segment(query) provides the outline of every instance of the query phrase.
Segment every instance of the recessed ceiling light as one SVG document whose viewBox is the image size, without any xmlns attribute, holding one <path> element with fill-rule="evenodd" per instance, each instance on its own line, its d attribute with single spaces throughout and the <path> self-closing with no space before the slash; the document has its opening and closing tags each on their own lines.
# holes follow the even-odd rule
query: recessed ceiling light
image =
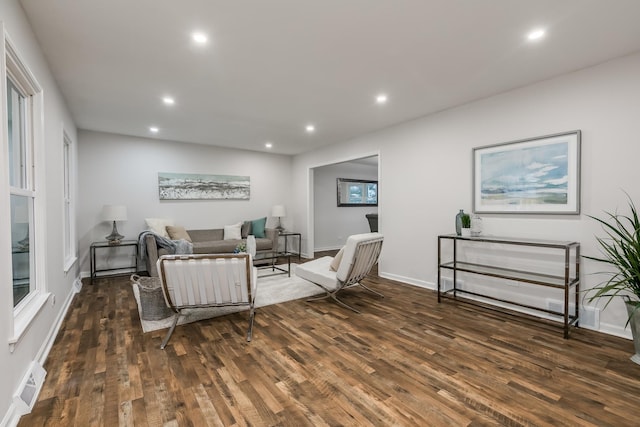
<svg viewBox="0 0 640 427">
<path fill-rule="evenodd" d="M 387 102 L 388 98 L 386 94 L 380 94 L 376 96 L 376 103 L 379 104 L 384 104 Z"/>
<path fill-rule="evenodd" d="M 169 105 L 174 105 L 175 103 L 175 99 L 169 96 L 166 96 L 162 98 L 164 104 Z"/>
<path fill-rule="evenodd" d="M 532 31 L 527 35 L 527 39 L 531 41 L 539 40 L 540 39 L 544 37 L 546 33 L 544 29 L 537 29 Z"/>
<path fill-rule="evenodd" d="M 273 144 L 270 142 L 266 142 L 265 145 L 265 147 L 269 149 L 273 147 Z"/>
<path fill-rule="evenodd" d="M 149 131 L 153 133 L 157 133 L 159 132 L 159 128 L 154 126 L 150 126 L 152 127 L 149 127 Z"/>
<path fill-rule="evenodd" d="M 307 133 L 313 133 L 315 130 L 315 126 L 311 124 L 310 124 L 306 126 L 306 129 L 305 127 Z"/>
<path fill-rule="evenodd" d="M 203 44 L 207 43 L 208 39 L 207 35 L 201 32 L 194 32 L 193 34 L 192 32 L 192 37 L 193 41 L 199 44 Z"/>
</svg>

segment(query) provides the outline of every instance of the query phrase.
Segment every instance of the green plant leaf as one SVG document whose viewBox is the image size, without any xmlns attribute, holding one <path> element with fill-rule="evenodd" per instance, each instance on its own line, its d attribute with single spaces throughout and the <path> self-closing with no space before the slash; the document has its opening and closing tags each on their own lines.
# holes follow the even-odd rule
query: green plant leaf
<svg viewBox="0 0 640 427">
<path fill-rule="evenodd" d="M 599 298 L 606 298 L 605 309 L 614 298 L 620 296 L 633 297 L 635 308 L 632 314 L 640 308 L 640 222 L 637 210 L 629 195 L 625 192 L 629 201 L 630 216 L 617 213 L 605 212 L 605 219 L 589 215 L 587 216 L 600 223 L 607 237 L 596 237 L 601 252 L 601 256 L 583 256 L 584 258 L 610 265 L 614 271 L 610 272 L 598 272 L 593 274 L 605 274 L 609 275 L 608 279 L 590 289 L 585 291 L 589 296 L 587 301 L 591 302 Z"/>
</svg>

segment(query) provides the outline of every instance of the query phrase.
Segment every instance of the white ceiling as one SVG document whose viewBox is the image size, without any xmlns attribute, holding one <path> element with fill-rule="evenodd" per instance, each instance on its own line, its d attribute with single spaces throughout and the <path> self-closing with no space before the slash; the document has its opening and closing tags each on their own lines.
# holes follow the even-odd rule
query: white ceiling
<svg viewBox="0 0 640 427">
<path fill-rule="evenodd" d="M 265 141 L 273 142 L 273 153 L 296 154 L 340 142 L 405 121 L 585 67 L 640 50 L 640 0 L 106 0 L 20 0 L 79 128 L 106 132 L 263 151 Z M 525 34 L 536 27 L 546 27 L 547 37 L 535 43 L 528 42 Z M 195 46 L 189 35 L 196 29 L 207 33 L 210 41 L 205 47 Z M 381 91 L 387 93 L 390 101 L 384 106 L 375 105 L 374 96 Z M 176 98 L 175 106 L 163 106 L 161 99 L 166 93 Z M 315 124 L 317 131 L 310 136 L 303 130 L 307 123 Z M 147 129 L 153 124 L 161 129 L 155 137 Z"/>
</svg>

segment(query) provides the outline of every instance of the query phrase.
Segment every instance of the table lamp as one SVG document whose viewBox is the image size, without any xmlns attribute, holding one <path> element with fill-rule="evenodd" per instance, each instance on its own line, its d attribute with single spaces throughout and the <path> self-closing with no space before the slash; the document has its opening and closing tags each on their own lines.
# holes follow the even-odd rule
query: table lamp
<svg viewBox="0 0 640 427">
<path fill-rule="evenodd" d="M 126 206 L 118 205 L 104 205 L 102 211 L 102 216 L 103 220 L 108 221 L 113 221 L 113 226 L 112 231 L 110 235 L 106 236 L 106 240 L 111 244 L 119 244 L 124 237 L 124 236 L 119 234 L 116 225 L 116 221 L 127 221 L 127 215 Z"/>
<path fill-rule="evenodd" d="M 282 227 L 281 222 L 281 217 L 285 217 L 286 215 L 286 210 L 284 206 L 282 205 L 276 205 L 272 207 L 272 209 L 271 216 L 279 218 L 278 219 L 278 226 L 275 228 L 280 232 L 284 231 L 284 227 Z"/>
</svg>

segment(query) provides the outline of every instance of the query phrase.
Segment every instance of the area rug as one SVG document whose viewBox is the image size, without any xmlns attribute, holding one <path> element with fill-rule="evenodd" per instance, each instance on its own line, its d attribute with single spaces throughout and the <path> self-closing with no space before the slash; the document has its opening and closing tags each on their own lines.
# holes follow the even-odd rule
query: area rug
<svg viewBox="0 0 640 427">
<path fill-rule="evenodd" d="M 295 275 L 295 264 L 291 264 L 291 278 L 285 274 L 260 277 L 271 274 L 271 269 L 258 269 L 258 288 L 256 296 L 256 307 L 261 307 L 308 297 L 323 293 L 322 289 L 310 282 Z M 241 311 L 246 311 L 249 307 L 220 307 L 214 308 L 187 310 L 183 310 L 183 316 L 179 319 L 178 324 L 184 324 Z M 141 321 L 143 332 L 148 332 L 156 330 L 169 328 L 173 322 L 174 316 L 159 320 L 142 320 L 141 313 L 140 296 L 137 285 L 133 284 L 133 290 L 136 300 Z"/>
</svg>

